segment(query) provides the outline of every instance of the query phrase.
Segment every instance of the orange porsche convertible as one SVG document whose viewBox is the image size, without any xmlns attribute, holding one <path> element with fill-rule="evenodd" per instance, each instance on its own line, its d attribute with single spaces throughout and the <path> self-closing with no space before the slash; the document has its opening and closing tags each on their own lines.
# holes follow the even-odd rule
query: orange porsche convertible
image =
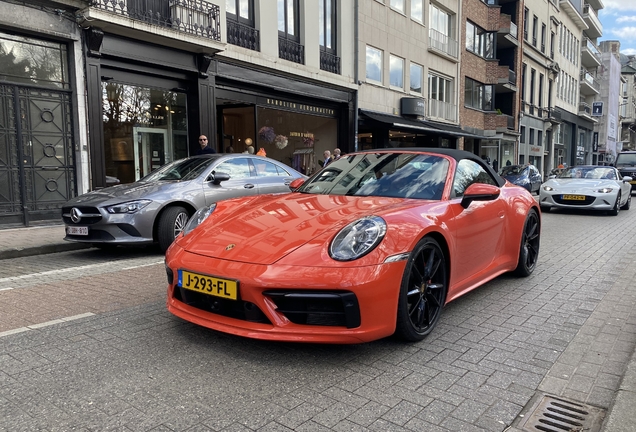
<svg viewBox="0 0 636 432">
<path fill-rule="evenodd" d="M 264 195 L 221 201 L 198 210 L 165 254 L 168 281 L 167 304 L 169 312 L 188 321 L 218 331 L 257 339 L 328 343 L 359 343 L 394 335 L 410 341 L 421 341 L 436 326 L 445 304 L 507 271 L 528 277 L 536 267 L 539 252 L 541 217 L 537 203 L 528 191 L 507 182 L 479 157 L 458 149 L 377 149 L 345 155 L 308 179 L 293 181 L 290 193 Z"/>
</svg>

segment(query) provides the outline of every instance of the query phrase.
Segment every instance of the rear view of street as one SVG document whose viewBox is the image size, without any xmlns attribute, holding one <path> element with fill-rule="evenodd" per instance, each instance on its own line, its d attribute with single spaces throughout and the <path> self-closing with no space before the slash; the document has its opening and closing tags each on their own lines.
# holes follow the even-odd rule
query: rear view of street
<svg viewBox="0 0 636 432">
<path fill-rule="evenodd" d="M 262 342 L 221 334 L 187 323 L 169 314 L 165 308 L 166 279 L 162 256 L 156 249 L 135 249 L 112 252 L 87 249 L 0 260 L 0 431 L 106 431 L 365 431 L 531 431 L 530 412 L 546 394 L 593 409 L 598 425 L 607 417 L 636 343 L 636 295 L 632 289 L 636 274 L 636 209 L 615 216 L 558 212 L 544 214 L 539 265 L 533 275 L 522 280 L 505 274 L 445 307 L 438 328 L 423 342 L 410 345 L 390 338 L 367 344 L 344 346 Z"/>
</svg>

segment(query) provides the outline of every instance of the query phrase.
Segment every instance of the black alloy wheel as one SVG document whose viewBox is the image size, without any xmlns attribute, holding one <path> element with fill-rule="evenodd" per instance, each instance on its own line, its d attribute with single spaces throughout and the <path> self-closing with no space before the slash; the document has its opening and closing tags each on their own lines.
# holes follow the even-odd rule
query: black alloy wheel
<svg viewBox="0 0 636 432">
<path fill-rule="evenodd" d="M 522 277 L 527 277 L 534 271 L 538 259 L 540 243 L 540 226 L 539 217 L 535 209 L 531 209 L 528 214 L 525 221 L 520 244 L 520 250 L 518 264 L 515 270 L 515 274 Z"/>
<path fill-rule="evenodd" d="M 410 341 L 422 341 L 433 329 L 439 320 L 445 300 L 448 287 L 448 280 L 446 258 L 437 241 L 430 237 L 424 237 L 416 246 L 410 255 L 405 270 L 401 286 L 398 302 L 398 309 L 396 327 L 396 335 L 403 339 Z"/>
</svg>

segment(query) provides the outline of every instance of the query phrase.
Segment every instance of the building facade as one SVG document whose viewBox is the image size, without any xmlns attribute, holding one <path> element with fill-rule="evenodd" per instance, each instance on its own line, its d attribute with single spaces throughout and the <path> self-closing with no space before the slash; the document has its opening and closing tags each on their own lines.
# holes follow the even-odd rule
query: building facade
<svg viewBox="0 0 636 432">
<path fill-rule="evenodd" d="M 478 154 L 498 170 L 501 166 L 514 164 L 518 161 L 519 117 L 519 91 L 521 80 L 520 70 L 522 62 L 519 25 L 522 14 L 522 2 L 515 0 L 488 1 L 474 0 L 464 0 L 462 4 L 462 14 L 459 27 L 461 36 L 462 56 L 460 75 L 460 123 L 464 129 L 471 132 L 473 136 L 464 138 L 462 145 L 465 150 Z"/>
</svg>

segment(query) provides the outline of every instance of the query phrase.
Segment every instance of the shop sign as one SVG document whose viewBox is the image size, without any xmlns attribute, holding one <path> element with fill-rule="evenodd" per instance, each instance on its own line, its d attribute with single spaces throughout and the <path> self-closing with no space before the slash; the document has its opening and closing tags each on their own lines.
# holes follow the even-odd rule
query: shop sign
<svg viewBox="0 0 636 432">
<path fill-rule="evenodd" d="M 403 97 L 401 100 L 401 114 L 403 115 L 426 116 L 426 110 L 425 103 L 424 99 L 418 98 L 410 98 Z"/>
<path fill-rule="evenodd" d="M 592 109 L 592 116 L 602 116 L 603 114 L 603 102 L 601 101 L 596 101 L 598 102 L 593 102 Z"/>
<path fill-rule="evenodd" d="M 272 107 L 282 108 L 296 111 L 305 113 L 321 115 L 335 116 L 335 110 L 333 109 L 322 107 L 282 100 L 270 98 L 265 98 L 265 104 Z"/>
<path fill-rule="evenodd" d="M 598 152 L 599 148 L 598 135 L 599 137 L 598 132 L 594 132 L 593 135 L 592 144 L 592 148 L 593 152 Z"/>
</svg>

